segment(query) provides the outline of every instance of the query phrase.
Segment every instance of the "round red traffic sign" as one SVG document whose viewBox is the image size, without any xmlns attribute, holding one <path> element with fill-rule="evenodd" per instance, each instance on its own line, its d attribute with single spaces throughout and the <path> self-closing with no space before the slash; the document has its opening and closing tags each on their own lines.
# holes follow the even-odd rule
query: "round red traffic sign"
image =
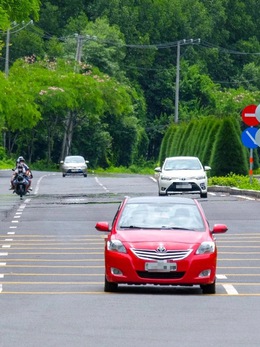
<svg viewBox="0 0 260 347">
<path fill-rule="evenodd" d="M 259 120 L 257 118 L 255 113 L 257 106 L 258 105 L 249 105 L 245 107 L 242 112 L 242 118 L 245 124 L 249 125 L 250 126 L 254 126 L 259 124 Z"/>
</svg>

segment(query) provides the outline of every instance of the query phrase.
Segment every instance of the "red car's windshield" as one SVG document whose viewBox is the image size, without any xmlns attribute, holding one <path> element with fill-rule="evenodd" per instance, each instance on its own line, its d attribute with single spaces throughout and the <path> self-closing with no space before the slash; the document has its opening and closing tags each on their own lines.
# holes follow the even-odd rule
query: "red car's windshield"
<svg viewBox="0 0 260 347">
<path fill-rule="evenodd" d="M 119 228 L 143 228 L 160 229 L 164 228 L 177 229 L 184 229 L 201 231 L 205 230 L 204 222 L 200 213 L 196 205 L 181 204 L 151 204 L 153 203 L 145 204 L 132 203 L 125 206 L 118 223 Z"/>
</svg>

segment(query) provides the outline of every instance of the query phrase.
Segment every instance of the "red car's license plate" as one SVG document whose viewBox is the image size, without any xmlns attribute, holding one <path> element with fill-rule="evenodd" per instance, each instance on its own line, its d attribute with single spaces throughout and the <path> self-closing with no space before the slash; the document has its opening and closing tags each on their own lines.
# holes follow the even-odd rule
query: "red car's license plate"
<svg viewBox="0 0 260 347">
<path fill-rule="evenodd" d="M 169 263 L 163 262 L 157 261 L 159 262 L 146 262 L 145 265 L 145 270 L 149 272 L 167 272 L 176 271 L 177 269 L 177 264 L 175 263 Z"/>
</svg>

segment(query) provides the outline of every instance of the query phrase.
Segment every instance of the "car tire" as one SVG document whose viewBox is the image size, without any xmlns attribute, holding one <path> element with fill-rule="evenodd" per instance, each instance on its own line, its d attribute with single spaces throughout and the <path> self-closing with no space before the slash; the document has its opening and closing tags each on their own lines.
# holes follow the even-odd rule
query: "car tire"
<svg viewBox="0 0 260 347">
<path fill-rule="evenodd" d="M 202 285 L 200 286 L 202 290 L 203 294 L 215 294 L 216 292 L 216 282 L 214 282 L 214 283 L 206 285 Z"/>
<path fill-rule="evenodd" d="M 200 193 L 200 197 L 203 198 L 207 198 L 207 192 L 205 193 Z"/>
<path fill-rule="evenodd" d="M 87 177 L 87 174 L 84 174 L 84 177 Z"/>
<path fill-rule="evenodd" d="M 62 176 L 65 177 L 67 175 L 63 173 Z"/>
<path fill-rule="evenodd" d="M 116 292 L 118 288 L 118 284 L 114 282 L 111 282 L 107 281 L 106 276 L 105 278 L 104 291 L 107 292 Z"/>
</svg>

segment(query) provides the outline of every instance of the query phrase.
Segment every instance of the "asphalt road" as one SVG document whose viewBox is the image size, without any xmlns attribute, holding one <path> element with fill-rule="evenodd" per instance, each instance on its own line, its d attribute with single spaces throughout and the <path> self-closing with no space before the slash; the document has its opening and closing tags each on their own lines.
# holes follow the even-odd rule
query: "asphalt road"
<svg viewBox="0 0 260 347">
<path fill-rule="evenodd" d="M 226 223 L 229 228 L 227 233 L 217 237 L 219 252 L 216 295 L 203 295 L 199 288 L 143 287 L 122 286 L 118 293 L 103 293 L 104 273 L 103 251 L 104 243 L 102 235 L 95 230 L 95 222 L 102 220 L 111 221 L 124 195 L 157 195 L 157 186 L 152 177 L 135 175 L 99 175 L 91 174 L 87 177 L 62 177 L 60 173 L 34 172 L 33 192 L 22 201 L 8 189 L 11 172 L 0 170 L 0 326 L 0 347 L 60 347 L 145 346 L 193 346 L 244 347 L 259 346 L 260 334 L 258 327 L 260 304 L 260 259 L 259 212 L 260 202 L 257 198 L 220 192 L 210 192 L 207 199 L 199 199 L 212 226 L 216 223 Z"/>
</svg>

